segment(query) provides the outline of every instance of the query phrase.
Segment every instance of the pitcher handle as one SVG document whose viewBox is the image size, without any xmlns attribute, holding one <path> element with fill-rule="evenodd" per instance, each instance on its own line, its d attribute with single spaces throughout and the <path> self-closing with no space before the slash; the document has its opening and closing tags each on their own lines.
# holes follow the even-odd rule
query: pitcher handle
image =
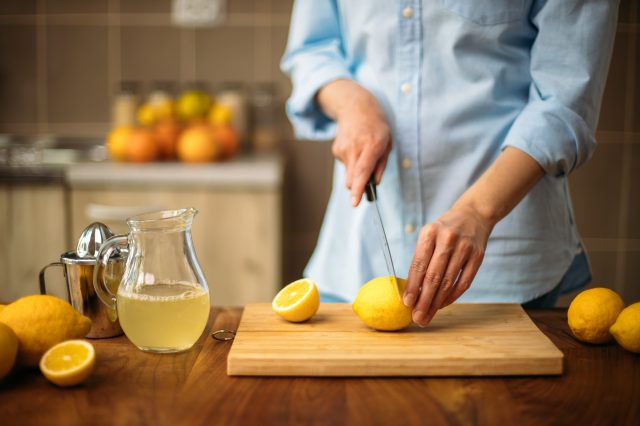
<svg viewBox="0 0 640 426">
<path fill-rule="evenodd" d="M 47 294 L 45 280 L 45 271 L 50 267 L 57 266 L 65 268 L 63 262 L 52 262 L 42 268 L 39 274 L 39 280 L 40 294 L 44 295 Z M 65 281 L 65 287 L 67 291 L 67 295 L 69 303 L 71 303 L 70 289 Z"/>
<path fill-rule="evenodd" d="M 101 301 L 108 307 L 114 311 L 116 308 L 116 295 L 112 293 L 106 284 L 104 278 L 104 270 L 112 253 L 116 250 L 119 245 L 124 246 L 128 246 L 128 235 L 118 235 L 110 238 L 101 245 L 96 258 L 97 261 L 94 269 L 93 284 L 96 293 Z"/>
</svg>

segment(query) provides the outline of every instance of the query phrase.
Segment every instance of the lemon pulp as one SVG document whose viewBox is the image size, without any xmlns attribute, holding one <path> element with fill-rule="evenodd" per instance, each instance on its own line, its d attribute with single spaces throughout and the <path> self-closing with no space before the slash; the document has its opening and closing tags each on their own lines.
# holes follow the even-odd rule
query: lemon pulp
<svg viewBox="0 0 640 426">
<path fill-rule="evenodd" d="M 272 303 L 272 307 L 275 312 L 287 321 L 296 322 L 300 322 L 305 321 L 312 317 L 318 310 L 320 302 L 319 294 L 315 283 L 309 279 L 302 279 L 294 282 L 283 288 L 274 298 Z"/>
<path fill-rule="evenodd" d="M 58 344 L 49 349 L 43 356 L 40 362 L 40 368 L 44 376 L 51 382 L 60 386 L 71 386 L 76 385 L 84 381 L 92 373 L 95 362 L 95 351 L 93 347 L 89 342 L 82 340 L 70 340 Z"/>
</svg>

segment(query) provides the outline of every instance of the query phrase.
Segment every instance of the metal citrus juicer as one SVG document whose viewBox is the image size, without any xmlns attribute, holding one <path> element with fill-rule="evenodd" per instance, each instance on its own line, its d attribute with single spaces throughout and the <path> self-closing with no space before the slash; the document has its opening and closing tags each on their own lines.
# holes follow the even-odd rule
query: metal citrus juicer
<svg viewBox="0 0 640 426">
<path fill-rule="evenodd" d="M 108 239 L 114 235 L 110 228 L 103 223 L 95 222 L 84 228 L 78 241 L 76 250 L 63 253 L 60 257 L 60 261 L 51 263 L 42 268 L 39 275 L 40 293 L 46 295 L 45 270 L 53 265 L 63 267 L 68 299 L 72 306 L 82 314 L 90 318 L 92 322 L 91 328 L 86 337 L 91 338 L 104 338 L 117 336 L 123 333 L 119 323 L 116 311 L 109 308 L 100 301 L 94 289 L 93 284 L 94 269 L 97 263 L 97 255 L 102 244 Z M 117 252 L 110 259 L 104 271 L 105 284 L 115 294 L 118 288 L 124 269 L 126 257 Z"/>
</svg>

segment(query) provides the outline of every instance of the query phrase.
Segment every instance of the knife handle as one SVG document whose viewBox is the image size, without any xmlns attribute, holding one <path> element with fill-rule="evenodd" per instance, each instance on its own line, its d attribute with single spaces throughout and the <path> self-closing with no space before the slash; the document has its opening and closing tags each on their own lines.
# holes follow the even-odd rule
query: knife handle
<svg viewBox="0 0 640 426">
<path fill-rule="evenodd" d="M 369 202 L 371 202 L 377 199 L 377 194 L 376 187 L 375 176 L 372 174 L 366 186 L 365 187 L 365 191 L 366 197 Z"/>
</svg>

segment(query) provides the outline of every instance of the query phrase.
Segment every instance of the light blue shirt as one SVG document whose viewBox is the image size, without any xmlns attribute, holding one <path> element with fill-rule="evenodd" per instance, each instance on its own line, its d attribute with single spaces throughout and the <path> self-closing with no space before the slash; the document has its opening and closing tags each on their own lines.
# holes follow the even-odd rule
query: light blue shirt
<svg viewBox="0 0 640 426">
<path fill-rule="evenodd" d="M 567 176 L 589 159 L 595 148 L 594 134 L 611 53 L 617 17 L 618 0 L 297 0 L 294 7 L 287 49 L 281 68 L 291 76 L 294 88 L 286 108 L 298 137 L 327 140 L 335 136 L 336 124 L 321 112 L 313 98 L 321 87 L 338 78 L 352 79 L 374 94 L 385 110 L 392 130 L 394 146 L 378 192 L 381 212 L 398 276 L 407 276 L 421 227 L 442 215 L 509 145 L 518 148 L 535 158 L 547 173 L 514 210 L 495 227 L 488 242 L 485 259 L 470 289 L 459 301 L 524 303 L 553 289 L 565 274 L 581 245 L 571 208 Z M 352 301 L 362 284 L 374 277 L 388 274 L 376 232 L 373 206 L 366 202 L 353 209 L 345 185 L 345 168 L 336 161 L 332 193 L 315 251 L 304 273 L 318 284 L 320 291 Z"/>
</svg>

